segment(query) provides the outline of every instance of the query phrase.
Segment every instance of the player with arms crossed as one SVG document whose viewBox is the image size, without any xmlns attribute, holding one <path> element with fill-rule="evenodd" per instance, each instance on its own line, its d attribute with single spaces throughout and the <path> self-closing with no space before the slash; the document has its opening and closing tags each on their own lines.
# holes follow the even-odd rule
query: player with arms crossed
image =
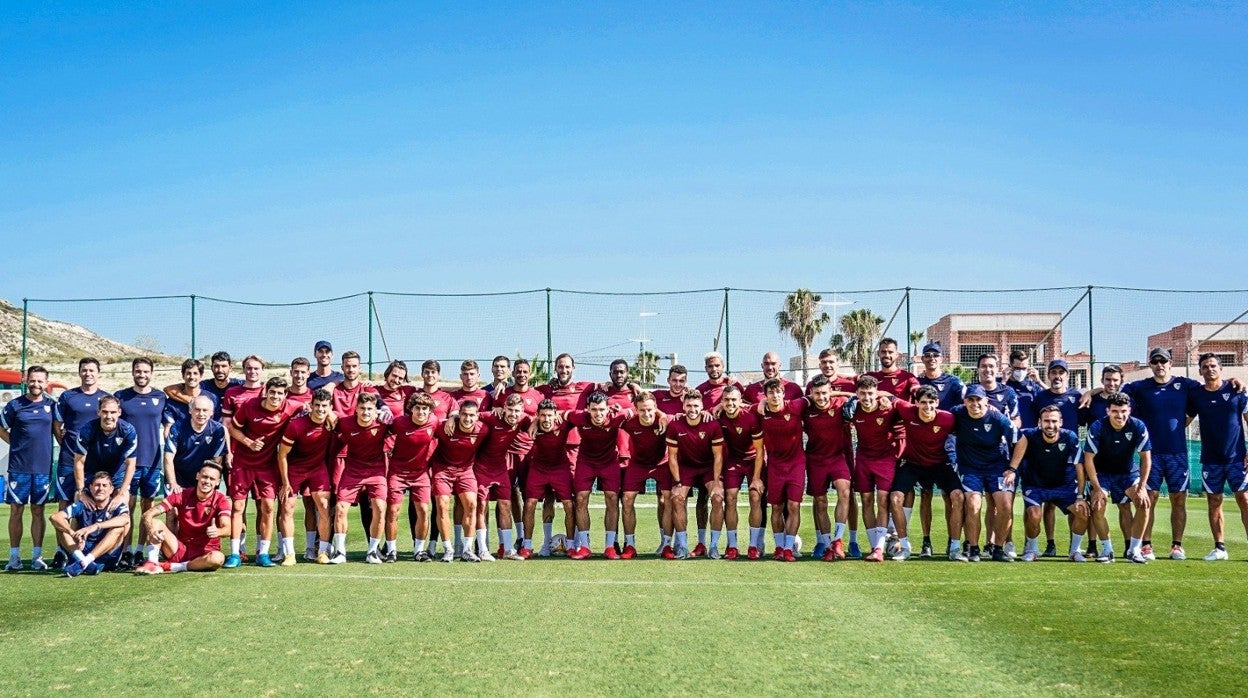
<svg viewBox="0 0 1248 698">
<path fill-rule="evenodd" d="M 808 406 L 803 416 L 803 424 L 807 439 L 805 449 L 807 476 L 807 494 L 813 497 L 812 507 L 817 539 L 811 556 L 828 561 L 845 559 L 843 538 L 846 528 L 849 504 L 852 499 L 851 486 L 853 466 L 853 450 L 850 423 L 845 420 L 842 412 L 847 399 L 842 397 L 832 398 L 832 385 L 826 376 L 815 376 L 808 386 Z M 830 488 L 835 489 L 837 496 L 834 533 L 828 510 L 828 494 Z"/>
<path fill-rule="evenodd" d="M 1083 494 L 1084 477 L 1078 433 L 1062 427 L 1062 409 L 1053 403 L 1039 407 L 1038 416 L 1039 428 L 1023 429 L 1013 451 L 1010 464 L 1005 476 L 1011 485 L 1021 466 L 1022 492 L 1026 508 L 1024 517 L 1026 541 L 1021 559 L 1025 562 L 1035 561 L 1040 555 L 1038 540 L 1044 507 L 1051 504 L 1067 515 L 1072 536 L 1069 551 L 1069 560 L 1077 562 L 1085 562 L 1081 544 L 1088 527 L 1090 510 Z"/>
<path fill-rule="evenodd" d="M 638 495 L 644 491 L 647 481 L 654 481 L 662 505 L 670 517 L 671 475 L 667 467 L 666 416 L 659 412 L 654 394 L 644 390 L 634 398 L 636 415 L 627 420 L 621 428 L 628 440 L 622 480 L 623 496 L 622 518 L 625 544 L 621 555 L 621 559 L 634 559 L 637 555 L 635 538 L 636 522 L 635 502 Z M 661 523 L 662 547 L 666 548 L 671 544 L 668 535 L 671 524 L 669 520 Z"/>
<path fill-rule="evenodd" d="M 331 488 L 329 472 L 333 433 L 336 420 L 332 412 L 332 395 L 322 387 L 313 391 L 309 412 L 292 418 L 285 428 L 277 452 L 278 472 L 280 476 L 278 526 L 284 549 L 288 539 L 293 538 L 293 510 L 298 497 L 311 502 L 312 526 L 309 530 L 305 517 L 305 559 L 311 558 L 321 564 L 328 564 L 330 554 L 330 530 L 329 493 Z M 293 540 L 288 545 L 292 548 L 284 555 L 282 565 L 287 566 L 294 565 Z"/>
<path fill-rule="evenodd" d="M 49 373 L 40 365 L 28 367 L 25 378 L 26 392 L 5 404 L 0 411 L 0 439 L 10 446 L 8 480 L 5 487 L 4 501 L 10 508 L 8 528 L 10 543 L 9 561 L 4 569 L 11 571 L 21 570 L 20 546 L 23 530 L 23 513 L 28 504 L 31 508 L 31 532 L 33 547 L 30 570 L 48 570 L 41 553 L 45 530 L 44 506 L 51 496 L 51 472 L 53 461 L 53 442 L 62 436 L 62 420 L 57 403 L 45 393 Z"/>
<path fill-rule="evenodd" d="M 1140 549 L 1150 510 L 1146 484 L 1151 465 L 1151 440 L 1143 421 L 1131 416 L 1131 400 L 1125 393 L 1115 392 L 1104 395 L 1108 408 L 1107 416 L 1092 423 L 1088 430 L 1084 447 L 1084 470 L 1091 487 L 1092 516 L 1102 522 L 1098 529 L 1107 531 L 1106 514 L 1107 498 L 1118 505 L 1120 525 L 1127 542 L 1126 558 L 1132 562 L 1147 563 Z M 1097 562 L 1112 563 L 1114 559 L 1112 543 L 1108 537 L 1100 541 L 1101 550 Z"/>
<path fill-rule="evenodd" d="M 154 560 L 155 554 L 149 555 L 149 560 L 135 570 L 136 574 L 147 575 L 187 571 L 210 572 L 222 568 L 225 559 L 220 549 L 220 537 L 229 535 L 232 517 L 230 500 L 217 490 L 221 476 L 221 466 L 212 460 L 203 464 L 197 476 L 196 486 L 192 489 L 184 489 L 167 497 L 143 514 L 144 527 L 149 533 L 148 545 L 156 546 L 166 559 L 163 563 Z M 156 518 L 172 512 L 177 516 L 177 535 L 173 533 L 168 525 Z"/>
<path fill-rule="evenodd" d="M 68 552 L 69 562 L 63 567 L 66 577 L 75 577 L 82 574 L 95 575 L 103 571 L 115 570 L 120 559 L 125 532 L 130 524 L 129 509 L 123 500 L 113 501 L 112 473 L 101 471 L 94 474 L 90 482 L 87 496 L 77 500 L 64 510 L 56 512 L 49 518 L 62 549 Z"/>
</svg>

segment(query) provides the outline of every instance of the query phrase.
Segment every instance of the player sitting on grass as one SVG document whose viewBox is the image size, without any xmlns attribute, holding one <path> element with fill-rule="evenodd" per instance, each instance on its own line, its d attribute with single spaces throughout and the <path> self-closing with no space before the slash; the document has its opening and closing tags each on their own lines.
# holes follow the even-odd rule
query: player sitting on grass
<svg viewBox="0 0 1248 698">
<path fill-rule="evenodd" d="M 72 559 L 62 569 L 67 577 L 75 577 L 81 574 L 95 575 L 102 571 L 115 570 L 122 554 L 122 544 L 130 525 L 129 508 L 123 500 L 112 505 L 114 491 L 111 472 L 101 471 L 94 474 L 89 484 L 87 496 L 75 500 L 67 509 L 55 513 L 49 518 L 60 545 Z"/>
<path fill-rule="evenodd" d="M 217 489 L 222 476 L 221 465 L 213 461 L 208 461 L 199 469 L 194 489 L 184 489 L 165 498 L 143 514 L 143 520 L 148 536 L 148 544 L 156 548 L 148 554 L 148 561 L 135 569 L 135 574 L 152 575 L 167 572 L 202 571 L 211 572 L 221 568 L 226 559 L 221 550 L 221 537 L 229 535 L 231 522 L 231 501 Z M 173 534 L 167 524 L 155 517 L 175 511 L 177 518 L 177 535 Z M 163 563 L 157 560 L 160 553 L 167 559 Z"/>
</svg>

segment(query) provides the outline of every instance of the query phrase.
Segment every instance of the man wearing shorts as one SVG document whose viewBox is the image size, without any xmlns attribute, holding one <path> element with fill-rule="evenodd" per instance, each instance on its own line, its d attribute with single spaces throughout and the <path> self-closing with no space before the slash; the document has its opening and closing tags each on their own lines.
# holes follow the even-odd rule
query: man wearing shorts
<svg viewBox="0 0 1248 698">
<path fill-rule="evenodd" d="M 156 549 L 148 553 L 148 560 L 135 570 L 136 574 L 149 575 L 190 571 L 211 572 L 223 567 L 225 559 L 220 548 L 220 537 L 229 535 L 232 518 L 231 500 L 217 490 L 221 475 L 221 465 L 211 461 L 204 464 L 197 475 L 196 486 L 170 495 L 143 514 L 143 523 L 149 537 L 147 543 Z M 178 522 L 176 535 L 157 516 L 176 513 Z M 165 562 L 157 562 L 157 554 L 163 554 Z"/>
</svg>

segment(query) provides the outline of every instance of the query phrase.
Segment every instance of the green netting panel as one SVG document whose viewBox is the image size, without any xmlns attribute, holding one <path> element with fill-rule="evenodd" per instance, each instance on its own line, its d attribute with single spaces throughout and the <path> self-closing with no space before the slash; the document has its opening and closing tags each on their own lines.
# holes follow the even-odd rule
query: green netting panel
<svg viewBox="0 0 1248 698">
<path fill-rule="evenodd" d="M 349 349 L 366 356 L 368 341 L 368 299 L 365 293 L 340 298 L 287 304 L 264 304 L 200 297 L 196 298 L 196 347 L 199 355 L 204 358 L 219 350 L 227 351 L 236 362 L 250 354 L 256 354 L 268 362 L 286 366 L 293 358 L 301 356 L 313 361 L 313 347 L 318 340 L 325 339 L 332 343 L 336 358 Z"/>
<path fill-rule="evenodd" d="M 1195 292 L 1098 287 L 1093 290 L 1093 324 L 1097 364 L 1136 362 L 1145 363 L 1151 344 L 1159 344 L 1173 350 L 1174 371 L 1179 374 L 1199 378 L 1195 359 L 1202 351 L 1213 351 L 1223 357 L 1223 366 L 1239 366 L 1245 364 L 1242 347 L 1248 345 L 1244 314 L 1248 309 L 1248 290 L 1208 291 Z M 1194 324 L 1190 329 L 1182 327 L 1187 323 Z"/>
</svg>

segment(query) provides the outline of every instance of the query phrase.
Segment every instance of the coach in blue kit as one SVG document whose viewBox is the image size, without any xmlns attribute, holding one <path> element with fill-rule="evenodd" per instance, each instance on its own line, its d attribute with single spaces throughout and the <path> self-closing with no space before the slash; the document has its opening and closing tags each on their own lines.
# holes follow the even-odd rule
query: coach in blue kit
<svg viewBox="0 0 1248 698">
<path fill-rule="evenodd" d="M 123 500 L 113 501 L 114 490 L 110 473 L 101 471 L 94 474 L 88 486 L 87 496 L 74 502 L 65 510 L 54 513 L 49 521 L 57 533 L 59 544 L 69 553 L 70 559 L 64 570 L 66 576 L 75 577 L 81 574 L 92 575 L 115 569 L 120 559 L 123 538 L 129 526 L 129 509 Z"/>
<path fill-rule="evenodd" d="M 74 467 L 75 489 L 79 497 L 85 496 L 86 473 L 107 472 L 111 475 L 114 491 L 113 500 L 125 500 L 135 469 L 135 456 L 138 438 L 133 426 L 121 419 L 119 401 L 113 395 L 106 395 L 99 400 L 98 417 L 80 430 L 74 440 Z"/>
<path fill-rule="evenodd" d="M 63 431 L 58 461 L 57 478 L 54 483 L 57 499 L 66 505 L 75 498 L 77 492 L 73 475 L 74 453 L 73 443 L 78 431 L 88 423 L 97 418 L 98 407 L 100 398 L 109 394 L 98 386 L 100 367 L 99 360 L 87 356 L 78 362 L 78 373 L 81 386 L 65 390 L 59 397 L 58 404 L 63 422 Z"/>
<path fill-rule="evenodd" d="M 48 377 L 46 369 L 36 365 L 28 368 L 25 378 L 26 393 L 8 402 L 0 412 L 0 438 L 10 446 L 8 480 L 5 485 L 4 502 L 10 506 L 9 526 L 10 550 L 6 571 L 21 570 L 20 550 L 25 506 L 30 505 L 32 514 L 31 531 L 33 547 L 30 569 L 46 571 L 47 565 L 42 558 L 42 545 L 45 532 L 44 506 L 51 494 L 51 471 L 53 460 L 53 439 L 61 436 L 62 421 L 57 403 L 45 394 Z"/>
<path fill-rule="evenodd" d="M 1003 541 L 1007 524 L 1013 513 L 1013 485 L 1005 486 L 1004 476 L 1009 464 L 1009 450 L 1016 442 L 1016 430 L 1011 419 L 998 410 L 990 409 L 986 393 L 982 384 L 967 387 L 963 405 L 952 409 L 955 419 L 954 429 L 957 463 L 965 498 L 964 524 L 970 545 L 967 559 L 979 562 L 980 552 L 978 545 L 980 523 L 981 493 L 985 493 L 995 501 L 997 514 L 985 522 L 996 541 Z M 1000 544 L 989 543 L 992 560 L 1002 562 L 1011 561 Z"/>
<path fill-rule="evenodd" d="M 225 429 L 221 422 L 211 419 L 215 405 L 209 396 L 201 394 L 193 399 L 189 407 L 189 416 L 173 423 L 165 442 L 164 455 L 165 478 L 171 493 L 196 486 L 197 473 L 206 461 L 222 462 L 226 448 Z"/>
<path fill-rule="evenodd" d="M 1042 512 L 1046 505 L 1052 505 L 1068 515 L 1072 537 L 1069 554 L 1071 560 L 1081 562 L 1085 560 L 1080 549 L 1083 536 L 1086 532 L 1090 511 L 1083 497 L 1083 483 L 1079 437 L 1076 432 L 1063 428 L 1061 408 L 1051 404 L 1040 408 L 1038 412 L 1039 428 L 1022 430 L 1005 477 L 1007 486 L 1013 484 L 1014 472 L 1021 467 L 1022 490 L 1025 503 L 1025 521 L 1026 539 L 1022 561 L 1033 562 L 1040 554 L 1038 542 Z"/>
<path fill-rule="evenodd" d="M 1248 408 L 1248 397 L 1222 378 L 1220 361 L 1213 353 L 1204 353 L 1199 358 L 1199 367 L 1204 383 L 1201 387 L 1188 393 L 1187 412 L 1189 419 L 1199 417 L 1200 421 L 1202 482 L 1207 497 L 1210 527 L 1216 545 L 1204 560 L 1228 560 L 1224 539 L 1224 522 L 1222 509 L 1223 493 L 1228 485 L 1233 492 L 1248 532 L 1248 477 L 1246 473 L 1246 456 L 1244 422 Z"/>
<path fill-rule="evenodd" d="M 1126 559 L 1138 563 L 1148 562 L 1141 552 L 1142 538 L 1150 511 L 1146 484 L 1151 465 L 1151 444 L 1147 428 L 1143 421 L 1131 415 L 1131 400 L 1124 392 L 1110 392 L 1103 396 L 1107 409 L 1107 416 L 1089 425 L 1084 447 L 1084 472 L 1091 485 L 1093 516 L 1101 521 L 1098 531 L 1108 531 L 1106 516 L 1107 499 L 1118 505 L 1120 526 L 1127 541 Z M 1113 562 L 1112 544 L 1107 535 L 1102 542 L 1097 562 Z"/>
</svg>

